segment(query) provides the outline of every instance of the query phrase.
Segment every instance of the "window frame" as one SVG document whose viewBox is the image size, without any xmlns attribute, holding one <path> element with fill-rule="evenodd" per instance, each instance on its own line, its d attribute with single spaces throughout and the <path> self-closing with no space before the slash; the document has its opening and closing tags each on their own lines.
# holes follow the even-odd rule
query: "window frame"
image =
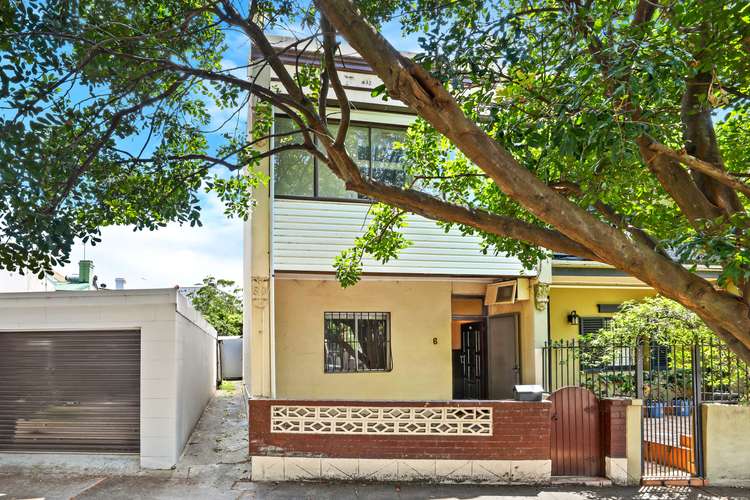
<svg viewBox="0 0 750 500">
<path fill-rule="evenodd" d="M 346 202 L 372 204 L 372 200 L 368 198 L 343 198 L 327 196 L 319 196 L 319 159 L 311 154 L 313 162 L 313 196 L 298 195 L 278 194 L 274 191 L 274 199 L 303 200 L 312 200 L 338 202 Z M 396 125 L 377 122 L 353 120 L 348 125 L 367 128 L 367 132 L 370 149 L 370 157 L 368 161 L 367 178 L 370 179 L 372 174 L 372 129 L 377 128 L 385 130 L 392 130 L 406 132 L 407 126 Z M 275 113 L 273 117 L 273 128 L 275 131 L 276 125 L 277 118 L 291 119 L 288 115 L 281 113 Z M 271 178 L 275 179 L 276 157 L 274 154 L 271 160 Z M 341 120 L 335 119 L 328 119 L 330 125 L 339 125 Z M 275 147 L 275 138 L 273 138 L 272 148 Z"/>
<path fill-rule="evenodd" d="M 391 324 L 391 313 L 382 311 L 324 311 L 323 318 L 323 374 L 351 374 L 374 373 L 383 373 L 392 372 L 393 366 Z M 355 365 L 355 370 L 328 370 L 327 347 L 328 347 L 327 334 L 327 321 L 330 319 L 354 319 L 354 335 L 359 345 L 359 321 L 369 319 L 385 319 L 385 339 L 384 346 L 385 368 L 365 369 L 359 369 L 359 358 L 354 355 Z M 372 318 L 368 318 L 368 315 L 377 315 L 383 317 Z M 339 315 L 341 317 L 329 318 L 328 315 Z M 352 318 L 347 317 L 351 314 Z"/>
</svg>

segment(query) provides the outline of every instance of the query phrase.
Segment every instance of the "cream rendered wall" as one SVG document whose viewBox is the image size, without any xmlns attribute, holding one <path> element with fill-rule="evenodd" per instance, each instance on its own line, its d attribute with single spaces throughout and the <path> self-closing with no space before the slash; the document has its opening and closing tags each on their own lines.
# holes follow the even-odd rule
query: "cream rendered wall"
<svg viewBox="0 0 750 500">
<path fill-rule="evenodd" d="M 549 321 L 552 340 L 568 340 L 577 338 L 579 333 L 579 325 L 568 325 L 567 316 L 574 309 L 580 317 L 611 317 L 613 313 L 598 313 L 597 304 L 618 304 L 630 300 L 640 300 L 656 293 L 651 289 L 607 288 L 558 288 L 553 285 L 550 290 L 549 299 L 550 317 Z"/>
<path fill-rule="evenodd" d="M 642 432 L 642 400 L 634 399 L 626 410 L 626 443 L 627 473 L 626 484 L 635 486 L 640 484 L 642 472 L 642 443 L 643 439 Z"/>
<path fill-rule="evenodd" d="M 705 404 L 702 406 L 705 473 L 705 477 L 711 485 L 735 486 L 750 487 L 750 407 L 734 405 Z"/>
<path fill-rule="evenodd" d="M 194 338 L 184 327 L 177 328 L 178 318 L 189 318 L 196 314 L 189 305 L 183 304 L 178 307 L 178 293 L 176 287 L 170 289 L 85 291 L 81 292 L 0 293 L 0 331 L 69 330 L 139 330 L 141 335 L 140 391 L 141 395 L 140 422 L 140 465 L 144 468 L 169 469 L 177 463 L 184 443 L 179 427 L 182 422 L 188 422 L 192 417 L 184 415 L 178 388 L 184 390 L 182 398 L 193 398 L 188 414 L 196 414 L 195 406 L 202 398 L 200 390 L 205 391 L 205 380 L 197 381 L 197 376 L 188 383 L 180 383 L 179 376 L 193 376 L 188 374 L 199 350 L 186 344 Z M 187 343 L 181 345 L 180 338 Z"/>
<path fill-rule="evenodd" d="M 345 290 L 334 280 L 279 279 L 275 281 L 277 397 L 281 398 L 405 400 L 443 400 L 452 398 L 451 319 L 451 283 L 446 281 L 383 281 L 365 280 Z M 324 374 L 323 317 L 325 312 L 346 312 L 389 312 L 391 316 L 391 333 L 393 368 L 391 372 L 335 374 Z"/>
<path fill-rule="evenodd" d="M 242 357 L 243 383 L 248 393 L 252 396 L 268 397 L 274 395 L 274 369 L 272 361 L 273 341 L 273 289 L 271 235 L 273 184 L 270 180 L 267 184 L 260 183 L 253 191 L 252 195 L 255 202 L 243 227 L 243 342 Z M 271 81 L 271 73 L 269 67 L 253 65 L 250 69 L 249 79 L 255 81 L 260 85 L 268 87 Z M 270 158 L 263 158 L 255 168 L 256 171 L 272 178 Z M 254 107 L 258 101 L 253 95 L 248 111 L 248 123 L 254 124 Z M 266 151 L 269 146 L 268 139 L 256 144 L 258 151 Z M 252 127 L 248 127 L 248 135 L 252 136 Z"/>
</svg>

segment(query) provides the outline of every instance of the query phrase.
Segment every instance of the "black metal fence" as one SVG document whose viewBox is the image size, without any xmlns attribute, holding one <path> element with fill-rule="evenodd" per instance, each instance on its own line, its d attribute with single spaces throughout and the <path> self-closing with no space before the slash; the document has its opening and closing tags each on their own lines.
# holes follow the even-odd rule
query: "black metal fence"
<svg viewBox="0 0 750 500">
<path fill-rule="evenodd" d="M 734 404 L 750 404 L 750 371 L 747 365 L 718 340 L 704 341 L 687 344 L 642 342 L 630 344 L 607 342 L 600 338 L 589 341 L 563 341 L 544 346 L 543 377 L 546 391 L 551 392 L 566 386 L 587 387 L 599 397 L 625 397 L 642 399 L 642 470 L 644 479 L 668 480 L 703 477 L 702 427 L 700 405 L 705 402 L 716 402 Z"/>
<path fill-rule="evenodd" d="M 566 386 L 581 386 L 591 390 L 599 397 L 629 397 L 671 404 L 677 398 L 692 396 L 697 387 L 699 399 L 704 402 L 716 402 L 734 404 L 750 404 L 750 370 L 747 364 L 741 360 L 723 343 L 717 340 L 688 343 L 661 344 L 646 342 L 629 344 L 613 342 L 569 340 L 550 343 L 543 348 L 543 377 L 545 390 L 551 392 Z"/>
</svg>

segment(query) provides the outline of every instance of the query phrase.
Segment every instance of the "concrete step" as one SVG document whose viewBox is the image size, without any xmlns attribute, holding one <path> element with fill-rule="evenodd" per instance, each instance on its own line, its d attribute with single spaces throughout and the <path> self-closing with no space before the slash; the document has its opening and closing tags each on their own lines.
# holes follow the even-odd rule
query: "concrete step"
<svg viewBox="0 0 750 500">
<path fill-rule="evenodd" d="M 571 476 L 552 476 L 550 484 L 555 485 L 577 485 L 603 487 L 612 486 L 612 482 L 610 479 L 603 477 Z"/>
</svg>

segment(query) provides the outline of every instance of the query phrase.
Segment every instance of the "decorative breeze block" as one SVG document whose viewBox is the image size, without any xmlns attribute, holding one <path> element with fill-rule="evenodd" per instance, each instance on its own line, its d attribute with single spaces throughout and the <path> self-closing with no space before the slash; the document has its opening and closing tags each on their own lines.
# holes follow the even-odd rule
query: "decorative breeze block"
<svg viewBox="0 0 750 500">
<path fill-rule="evenodd" d="M 271 432 L 278 433 L 323 434 L 372 434 L 395 435 L 476 435 L 491 436 L 493 432 L 492 423 L 492 409 L 488 407 L 467 407 L 463 408 L 441 407 L 371 407 L 271 405 Z"/>
</svg>

